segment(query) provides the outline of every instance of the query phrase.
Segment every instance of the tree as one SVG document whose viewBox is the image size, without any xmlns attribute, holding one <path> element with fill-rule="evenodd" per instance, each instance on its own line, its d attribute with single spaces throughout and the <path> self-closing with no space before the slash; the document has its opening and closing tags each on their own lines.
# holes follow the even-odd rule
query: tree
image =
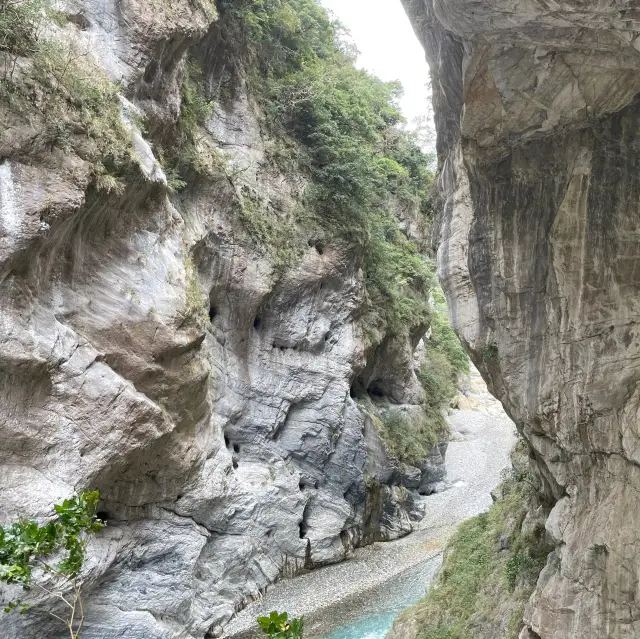
<svg viewBox="0 0 640 639">
<path fill-rule="evenodd" d="M 81 594 L 82 582 L 80 574 L 85 558 L 85 551 L 88 537 L 103 528 L 106 524 L 97 518 L 95 512 L 99 497 L 99 491 L 85 491 L 54 506 L 55 516 L 46 524 L 40 525 L 34 520 L 21 519 L 16 522 L 0 527 L 0 581 L 8 584 L 21 586 L 26 591 L 36 590 L 39 594 L 60 600 L 63 612 L 44 611 L 59 621 L 68 629 L 70 639 L 79 639 L 84 620 L 84 613 Z M 4 604 L 4 612 L 8 613 L 16 609 L 23 615 L 30 609 L 29 601 L 15 600 Z"/>
<path fill-rule="evenodd" d="M 279 613 L 273 610 L 268 617 L 260 617 L 256 620 L 263 632 L 271 639 L 302 639 L 304 622 L 304 618 L 294 618 L 289 620 L 287 612 Z"/>
</svg>

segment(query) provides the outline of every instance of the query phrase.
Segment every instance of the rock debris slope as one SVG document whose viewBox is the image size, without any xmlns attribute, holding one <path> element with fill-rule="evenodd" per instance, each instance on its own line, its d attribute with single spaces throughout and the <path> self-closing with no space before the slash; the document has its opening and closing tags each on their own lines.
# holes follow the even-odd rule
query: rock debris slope
<svg viewBox="0 0 640 639">
<path fill-rule="evenodd" d="M 240 74 L 230 98 L 216 103 L 197 142 L 223 152 L 228 171 L 217 180 L 200 179 L 179 192 L 167 188 L 174 176 L 164 169 L 156 149 L 171 149 L 176 120 L 186 95 L 187 56 L 200 62 L 210 86 L 219 87 L 226 76 L 218 66 L 230 37 L 217 25 L 215 7 L 205 2 L 153 3 L 131 0 L 119 3 L 63 2 L 50 36 L 72 47 L 64 72 L 45 91 L 31 80 L 29 40 L 8 47 L 0 72 L 18 87 L 0 106 L 0 520 L 47 515 L 54 501 L 88 487 L 101 490 L 100 514 L 109 525 L 89 548 L 85 593 L 85 637 L 143 639 L 215 637 L 234 612 L 281 575 L 343 559 L 355 546 L 405 535 L 423 513 L 416 495 L 431 493 L 443 476 L 444 440 L 413 466 L 392 460 L 374 425 L 376 410 L 420 412 L 426 395 L 415 374 L 428 325 L 401 339 L 364 340 L 361 318 L 364 301 L 361 255 L 346 244 L 329 244 L 310 234 L 298 259 L 283 269 L 239 225 L 239 202 L 247 213 L 256 204 L 287 220 L 302 199 L 306 177 L 280 171 L 268 154 L 274 143 L 263 130 L 259 111 Z M 58 627 L 35 607 L 29 615 L 2 618 L 2 638 L 57 637 Z M 106 112 L 111 80 L 122 93 Z M 127 164 L 127 175 L 110 174 L 115 158 Z M 55 126 L 66 119 L 78 123 L 71 130 Z M 369 396 L 366 412 L 354 398 Z M 100 108 L 102 119 L 86 119 Z M 26 117 L 24 107 L 41 105 Z M 59 119 L 51 107 L 66 109 Z"/>
<path fill-rule="evenodd" d="M 638 140 L 640 73 L 640 15 L 634 2 L 511 2 L 403 0 L 432 67 L 440 171 L 439 186 L 443 208 L 439 239 L 439 270 L 458 331 L 488 383 L 529 443 L 533 465 L 544 482 L 544 498 L 553 508 L 545 526 L 555 545 L 526 611 L 521 638 L 558 639 L 628 638 L 640 636 L 639 581 L 640 518 L 635 515 L 640 503 L 639 436 L 639 251 L 640 184 Z"/>
</svg>

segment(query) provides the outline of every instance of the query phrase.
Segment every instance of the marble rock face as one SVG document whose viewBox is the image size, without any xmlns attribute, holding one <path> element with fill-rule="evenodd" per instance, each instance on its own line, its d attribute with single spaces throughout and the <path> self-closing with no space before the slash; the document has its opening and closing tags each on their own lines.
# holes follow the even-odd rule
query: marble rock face
<svg viewBox="0 0 640 639">
<path fill-rule="evenodd" d="M 567 2 L 438 0 L 403 0 L 431 64 L 438 143 L 442 213 L 439 232 L 439 271 L 452 310 L 453 322 L 494 394 L 500 399 L 530 445 L 534 464 L 543 482 L 546 500 L 554 506 L 546 528 L 556 544 L 525 612 L 521 637 L 547 639 L 632 638 L 640 635 L 640 516 L 639 421 L 640 341 L 640 184 L 638 135 L 640 122 L 640 14 L 635 2 Z"/>
<path fill-rule="evenodd" d="M 123 87 L 122 114 L 141 166 L 122 195 L 102 195 L 89 188 L 90 165 L 80 156 L 37 147 L 38 131 L 15 125 L 9 112 L 0 113 L 0 400 L 0 522 L 23 516 L 45 518 L 56 501 L 86 488 L 101 490 L 100 516 L 109 524 L 90 544 L 85 572 L 86 639 L 164 639 L 212 636 L 242 606 L 279 577 L 345 558 L 355 545 L 406 535 L 422 514 L 417 495 L 432 492 L 443 477 L 444 442 L 417 468 L 392 461 L 367 412 L 362 410 L 351 388 L 382 384 L 385 397 L 375 400 L 405 410 L 417 410 L 425 397 L 414 372 L 416 343 L 389 340 L 379 350 L 366 352 L 359 320 L 363 303 L 361 256 L 346 248 L 319 245 L 312 238 L 300 259 L 282 273 L 239 225 L 237 202 L 247 192 L 285 213 L 295 207 L 305 185 L 302 176 L 283 175 L 270 163 L 256 108 L 241 84 L 227 105 L 217 106 L 206 128 L 232 169 L 236 180 L 201 181 L 178 194 L 170 192 L 152 146 L 136 126 L 136 111 L 160 126 L 178 115 L 185 53 L 189 51 L 214 75 L 217 30 L 196 3 L 179 0 L 168 13 L 143 0 L 104 4 L 88 0 L 68 4 L 73 19 L 59 36 L 74 39 Z M 0 622 L 2 639 L 57 637 L 62 628 L 34 606 L 29 616 L 7 615 Z"/>
</svg>

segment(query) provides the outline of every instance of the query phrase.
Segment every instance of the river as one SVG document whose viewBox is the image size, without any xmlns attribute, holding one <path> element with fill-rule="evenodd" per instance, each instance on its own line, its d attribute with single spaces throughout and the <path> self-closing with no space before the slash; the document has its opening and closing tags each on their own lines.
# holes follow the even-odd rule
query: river
<svg viewBox="0 0 640 639">
<path fill-rule="evenodd" d="M 488 392 L 478 373 L 473 371 L 459 409 L 454 410 L 448 419 L 452 429 L 452 438 L 446 457 L 448 488 L 440 493 L 425 497 L 426 515 L 413 533 L 397 541 L 375 544 L 358 550 L 346 561 L 279 582 L 270 587 L 263 598 L 247 606 L 228 626 L 224 638 L 251 639 L 261 636 L 253 631 L 256 617 L 274 610 L 286 610 L 293 616 L 305 615 L 306 636 L 310 639 L 383 639 L 397 613 L 422 597 L 441 564 L 443 547 L 458 523 L 487 509 L 491 503 L 490 491 L 499 483 L 501 471 L 509 465 L 508 454 L 515 442 L 515 427 L 498 402 Z"/>
</svg>

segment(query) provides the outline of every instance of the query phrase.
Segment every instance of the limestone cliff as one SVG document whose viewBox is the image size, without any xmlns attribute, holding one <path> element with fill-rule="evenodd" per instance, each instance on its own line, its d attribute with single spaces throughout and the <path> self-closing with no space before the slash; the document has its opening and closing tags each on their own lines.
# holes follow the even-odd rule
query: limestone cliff
<svg viewBox="0 0 640 639">
<path fill-rule="evenodd" d="M 375 423 L 389 413 L 420 417 L 426 393 L 416 377 L 428 325 L 413 326 L 410 334 L 365 336 L 362 252 L 355 243 L 334 242 L 317 228 L 296 223 L 309 177 L 274 161 L 276 140 L 265 131 L 262 108 L 247 89 L 246 70 L 212 3 L 170 2 L 125 1 L 61 3 L 46 29 L 56 46 L 34 53 L 30 31 L 1 41 L 0 171 L 0 524 L 17 516 L 45 517 L 54 501 L 87 487 L 101 490 L 100 516 L 109 524 L 90 546 L 85 576 L 85 637 L 141 639 L 216 636 L 235 611 L 280 576 L 344 558 L 356 545 L 406 534 L 422 513 L 414 497 L 431 492 L 443 477 L 444 440 L 411 466 L 391 457 Z M 180 183 L 169 160 L 181 134 L 179 117 L 198 101 L 188 76 L 187 57 L 201 65 L 203 80 L 215 102 L 189 149 L 201 164 Z M 35 606 L 29 615 L 2 617 L 2 638 L 55 637 L 60 629 Z M 250 233 L 257 228 L 275 241 L 277 234 L 304 234 L 292 260 Z M 416 228 L 416 210 L 397 210 L 405 225 Z"/>
<path fill-rule="evenodd" d="M 544 483 L 544 497 L 553 508 L 545 526 L 555 545 L 526 610 L 521 637 L 547 639 L 633 638 L 640 633 L 638 579 L 640 538 L 638 444 L 639 264 L 638 222 L 639 216 L 638 127 L 640 108 L 635 97 L 640 89 L 640 17 L 635 3 L 625 1 L 609 3 L 404 0 L 431 65 L 438 140 L 442 213 L 439 237 L 439 272 L 449 301 L 455 326 L 481 372 L 528 442 L 534 467 Z"/>
</svg>

